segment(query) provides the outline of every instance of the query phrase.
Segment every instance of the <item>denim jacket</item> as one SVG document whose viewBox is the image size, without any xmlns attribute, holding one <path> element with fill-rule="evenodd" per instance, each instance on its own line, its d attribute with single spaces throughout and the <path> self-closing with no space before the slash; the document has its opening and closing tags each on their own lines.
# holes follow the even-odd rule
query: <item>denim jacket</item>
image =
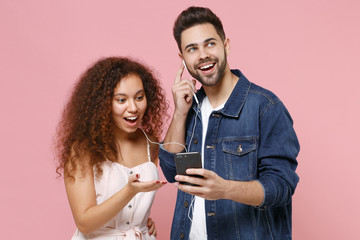
<svg viewBox="0 0 360 240">
<path fill-rule="evenodd" d="M 249 82 L 239 70 L 231 70 L 239 79 L 232 93 L 224 106 L 221 110 L 215 111 L 210 115 L 204 148 L 204 168 L 215 171 L 221 178 L 238 181 L 245 181 L 256 180 L 262 185 L 264 192 L 264 199 L 262 204 L 258 207 L 242 204 L 234 201 L 223 199 L 212 201 L 205 200 L 206 223 L 208 239 L 220 239 L 233 240 L 237 239 L 278 240 L 292 238 L 292 197 L 299 179 L 295 171 L 297 164 L 296 158 L 300 148 L 293 126 L 292 118 L 283 104 L 273 93 Z M 178 191 L 171 232 L 171 239 L 188 239 L 191 225 L 188 215 L 192 196 L 179 190 Z M 202 130 L 201 115 L 199 107 L 193 100 L 194 103 L 188 114 L 186 122 L 186 144 L 190 152 L 194 151 L 201 152 Z M 176 172 L 173 153 L 168 152 L 161 146 L 159 154 L 161 168 L 167 180 L 173 183 Z M 201 103 L 206 93 L 201 88 L 197 93 L 197 97 Z M 193 130 L 196 117 L 196 126 Z M 194 136 L 190 135 L 194 132 Z"/>
</svg>

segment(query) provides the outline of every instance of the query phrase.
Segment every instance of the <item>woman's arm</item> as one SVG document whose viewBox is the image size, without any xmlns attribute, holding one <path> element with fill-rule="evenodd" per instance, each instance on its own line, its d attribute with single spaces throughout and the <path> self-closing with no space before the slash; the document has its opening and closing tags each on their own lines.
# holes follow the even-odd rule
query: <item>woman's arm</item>
<svg viewBox="0 0 360 240">
<path fill-rule="evenodd" d="M 147 182 L 141 182 L 137 180 L 141 177 L 138 174 L 129 176 L 128 184 L 104 202 L 97 206 L 93 172 L 92 168 L 89 168 L 84 175 L 78 167 L 73 173 L 74 179 L 65 176 L 65 186 L 69 202 L 75 222 L 80 232 L 88 234 L 96 230 L 104 225 L 116 215 L 138 192 L 145 192 L 158 190 L 161 186 L 165 185 L 161 182 L 156 180 Z"/>
</svg>

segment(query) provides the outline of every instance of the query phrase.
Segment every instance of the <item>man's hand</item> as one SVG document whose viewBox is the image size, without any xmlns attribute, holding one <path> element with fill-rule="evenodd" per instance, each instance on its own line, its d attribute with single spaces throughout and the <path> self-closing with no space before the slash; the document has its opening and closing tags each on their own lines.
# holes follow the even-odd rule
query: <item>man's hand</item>
<svg viewBox="0 0 360 240">
<path fill-rule="evenodd" d="M 208 200 L 212 200 L 225 199 L 226 197 L 226 193 L 228 190 L 228 181 L 222 178 L 212 171 L 204 169 L 187 169 L 186 172 L 187 174 L 196 175 L 200 175 L 204 177 L 202 178 L 195 177 L 180 175 L 176 175 L 174 180 L 182 181 L 198 185 L 200 186 L 193 186 L 178 184 L 178 188 L 182 191 L 204 198 Z"/>
<path fill-rule="evenodd" d="M 241 203 L 254 206 L 260 206 L 263 201 L 264 197 L 264 193 L 263 189 L 261 185 L 258 181 L 254 180 L 250 181 L 242 181 L 226 180 L 222 178 L 212 171 L 204 169 L 187 169 L 186 172 L 187 174 L 196 175 L 200 175 L 204 178 L 190 177 L 192 176 L 176 175 L 174 180 L 182 181 L 198 185 L 200 186 L 193 186 L 185 185 L 177 183 L 178 189 L 187 193 L 201 197 L 210 200 L 227 199 L 235 201 Z"/>
<path fill-rule="evenodd" d="M 182 79 L 181 80 L 184 69 L 184 65 L 182 63 L 176 75 L 175 82 L 174 80 L 174 84 L 172 87 L 172 92 L 174 100 L 175 108 L 175 113 L 173 114 L 178 114 L 184 116 L 186 116 L 191 106 L 194 92 L 196 91 L 195 87 L 196 81 L 194 80 L 191 81 L 187 79 Z"/>
<path fill-rule="evenodd" d="M 173 115 L 171 123 L 164 139 L 164 148 L 168 151 L 174 153 L 180 152 L 184 150 L 185 142 L 185 130 L 186 128 L 185 123 L 188 112 L 192 104 L 193 95 L 195 91 L 195 80 L 191 81 L 186 79 L 181 79 L 184 70 L 184 66 L 182 63 L 176 75 L 174 83 L 172 87 L 172 92 L 174 100 L 175 109 Z"/>
</svg>

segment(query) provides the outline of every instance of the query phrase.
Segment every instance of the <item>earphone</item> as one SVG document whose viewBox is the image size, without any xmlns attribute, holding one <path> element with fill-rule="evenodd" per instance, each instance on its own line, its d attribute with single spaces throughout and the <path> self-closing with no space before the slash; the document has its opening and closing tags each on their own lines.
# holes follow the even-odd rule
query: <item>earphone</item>
<svg viewBox="0 0 360 240">
<path fill-rule="evenodd" d="M 190 149 L 191 143 L 193 138 L 196 125 L 196 120 L 198 116 L 198 110 L 200 107 L 200 105 L 196 95 L 194 91 L 193 96 L 197 104 L 198 108 L 196 111 L 196 115 L 193 129 L 191 137 L 189 143 L 188 149 Z M 184 60 L 183 59 L 183 64 L 186 70 L 189 72 L 186 65 Z"/>
<path fill-rule="evenodd" d="M 187 67 L 184 60 L 182 61 L 184 66 L 187 71 L 188 71 Z"/>
</svg>

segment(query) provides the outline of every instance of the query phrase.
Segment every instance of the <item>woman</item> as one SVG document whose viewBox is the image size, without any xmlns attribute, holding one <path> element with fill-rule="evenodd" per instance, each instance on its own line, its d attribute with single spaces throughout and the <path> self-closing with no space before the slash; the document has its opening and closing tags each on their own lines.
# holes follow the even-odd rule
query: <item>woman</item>
<svg viewBox="0 0 360 240">
<path fill-rule="evenodd" d="M 77 228 L 72 239 L 155 239 L 156 231 L 153 222 L 149 218 L 150 210 L 156 191 L 167 182 L 158 180 L 158 174 L 156 166 L 158 162 L 158 146 L 149 142 L 157 142 L 160 136 L 163 122 L 162 117 L 166 114 L 167 104 L 158 80 L 154 78 L 150 70 L 139 63 L 127 58 L 112 57 L 99 60 L 85 72 L 75 86 L 71 97 L 64 110 L 57 132 L 57 144 L 59 155 L 59 164 L 56 172 L 64 175 L 65 186 L 70 206 Z"/>
</svg>

